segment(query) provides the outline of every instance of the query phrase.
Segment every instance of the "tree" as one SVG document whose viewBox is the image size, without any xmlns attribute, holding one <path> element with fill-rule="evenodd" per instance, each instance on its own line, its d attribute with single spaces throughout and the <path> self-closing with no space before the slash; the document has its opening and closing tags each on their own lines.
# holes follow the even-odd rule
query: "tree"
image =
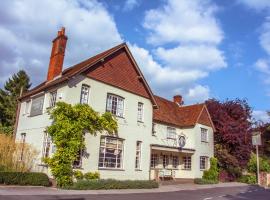
<svg viewBox="0 0 270 200">
<path fill-rule="evenodd" d="M 62 187 L 70 185 L 73 183 L 72 176 L 73 176 L 72 165 L 76 158 L 79 151 L 85 147 L 84 136 L 85 133 L 90 133 L 91 135 L 95 135 L 98 133 L 105 132 L 109 134 L 117 133 L 117 122 L 112 115 L 113 114 L 107 112 L 101 115 L 93 110 L 89 105 L 85 104 L 77 104 L 73 106 L 69 104 L 62 102 L 58 102 L 55 108 L 49 111 L 50 117 L 53 121 L 52 125 L 48 127 L 46 131 L 47 131 L 56 147 L 56 151 L 51 158 L 44 159 L 45 163 L 47 163 L 51 170 L 52 174 L 55 178 L 58 186 Z"/>
<path fill-rule="evenodd" d="M 247 102 L 247 101 L 238 99 L 234 100 L 228 100 L 224 102 L 221 102 L 215 99 L 211 99 L 206 102 L 209 112 L 211 116 L 217 132 L 214 134 L 215 150 L 215 157 L 217 157 L 219 164 L 219 166 L 225 170 L 227 170 L 229 166 L 233 166 L 236 168 L 245 168 L 250 158 L 252 148 L 251 139 L 251 109 Z"/>
<path fill-rule="evenodd" d="M 19 97 L 21 92 L 26 92 L 31 86 L 30 80 L 28 75 L 27 75 L 25 71 L 21 70 L 19 72 L 15 74 L 10 78 L 8 80 L 5 84 L 3 89 L 0 89 L 0 126 L 4 127 L 3 130 L 5 130 L 5 128 L 13 127 L 15 122 L 16 116 L 16 112 L 18 100 Z"/>
</svg>

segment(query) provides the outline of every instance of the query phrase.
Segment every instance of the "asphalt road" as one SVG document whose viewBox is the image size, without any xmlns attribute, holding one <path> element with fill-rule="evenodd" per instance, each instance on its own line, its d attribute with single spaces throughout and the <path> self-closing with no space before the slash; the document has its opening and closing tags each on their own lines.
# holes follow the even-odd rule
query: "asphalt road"
<svg viewBox="0 0 270 200">
<path fill-rule="evenodd" d="M 270 200 L 270 190 L 265 189 L 254 186 L 245 186 L 247 187 L 218 188 L 206 189 L 192 190 L 188 190 L 173 192 L 154 193 L 122 194 L 108 194 L 86 195 L 51 195 L 29 196 L 24 195 L 16 196 L 9 195 L 5 196 L 0 196 L 0 200 L 128 200 L 169 200 L 167 199 L 174 200 Z"/>
</svg>

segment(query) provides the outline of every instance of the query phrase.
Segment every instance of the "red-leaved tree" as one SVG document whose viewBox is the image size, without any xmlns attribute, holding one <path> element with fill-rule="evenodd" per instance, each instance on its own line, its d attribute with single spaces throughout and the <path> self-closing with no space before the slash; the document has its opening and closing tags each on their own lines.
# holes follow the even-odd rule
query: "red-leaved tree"
<svg viewBox="0 0 270 200">
<path fill-rule="evenodd" d="M 233 169 L 241 169 L 245 168 L 247 163 L 249 160 L 252 148 L 251 139 L 251 125 L 252 127 L 251 118 L 251 109 L 246 100 L 229 100 L 222 102 L 215 99 L 209 99 L 206 103 L 214 124 L 217 131 L 214 136 L 215 148 L 215 155 L 218 159 L 220 167 L 225 170 L 229 171 Z"/>
</svg>

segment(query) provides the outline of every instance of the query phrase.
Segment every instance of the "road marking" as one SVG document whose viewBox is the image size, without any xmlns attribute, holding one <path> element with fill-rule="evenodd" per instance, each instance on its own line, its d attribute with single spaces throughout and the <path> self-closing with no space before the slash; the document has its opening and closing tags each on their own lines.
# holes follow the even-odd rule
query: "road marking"
<svg viewBox="0 0 270 200">
<path fill-rule="evenodd" d="M 220 198 L 226 197 L 228 195 L 219 195 L 221 196 L 217 196 Z"/>
<path fill-rule="evenodd" d="M 214 198 L 212 197 L 208 197 L 206 198 L 202 199 L 204 200 L 209 200 Z"/>
</svg>

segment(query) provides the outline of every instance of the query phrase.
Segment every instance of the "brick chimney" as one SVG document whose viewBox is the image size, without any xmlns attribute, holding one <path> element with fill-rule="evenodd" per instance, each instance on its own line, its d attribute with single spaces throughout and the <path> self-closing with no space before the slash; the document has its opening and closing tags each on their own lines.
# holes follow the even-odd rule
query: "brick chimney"
<svg viewBox="0 0 270 200">
<path fill-rule="evenodd" d="M 65 35 L 65 29 L 63 26 L 60 31 L 59 29 L 57 36 L 52 42 L 53 43 L 52 48 L 49 66 L 48 68 L 47 81 L 51 81 L 52 80 L 56 77 L 60 75 L 61 75 L 62 71 L 65 53 L 65 50 L 68 37 Z"/>
<path fill-rule="evenodd" d="M 175 95 L 173 98 L 174 104 L 175 102 L 178 106 L 182 106 L 184 104 L 183 97 L 180 95 Z"/>
</svg>

